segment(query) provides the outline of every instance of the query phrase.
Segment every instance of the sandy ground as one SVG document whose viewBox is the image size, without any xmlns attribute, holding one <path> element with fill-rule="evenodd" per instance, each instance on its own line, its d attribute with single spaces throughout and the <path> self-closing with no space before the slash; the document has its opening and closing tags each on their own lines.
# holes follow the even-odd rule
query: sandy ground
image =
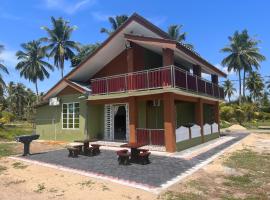
<svg viewBox="0 0 270 200">
<path fill-rule="evenodd" d="M 179 192 L 184 193 L 194 193 L 196 194 L 207 193 L 207 198 L 214 199 L 221 199 L 216 197 L 226 196 L 226 194 L 231 193 L 226 187 L 223 187 L 224 179 L 225 176 L 234 175 L 244 175 L 240 172 L 222 165 L 223 161 L 230 156 L 232 152 L 246 148 L 248 148 L 259 153 L 270 153 L 270 134 L 256 133 L 252 133 L 242 140 L 236 145 L 232 148 L 230 148 L 221 156 L 216 159 L 208 165 L 207 165 L 188 177 L 183 181 L 172 186 L 167 191 Z M 245 194 L 233 194 L 242 198 Z M 270 179 L 268 186 L 270 192 Z"/>
<path fill-rule="evenodd" d="M 19 200 L 62 199 L 69 200 L 86 199 L 115 199 L 120 200 L 124 199 L 147 200 L 157 199 L 158 195 L 141 190 L 121 185 L 107 181 L 91 178 L 41 166 L 20 162 L 7 158 L 2 158 L 0 161 L 0 166 L 4 166 L 8 169 L 1 171 L 0 167 L 0 200 Z M 222 182 L 222 175 L 226 175 L 227 171 L 221 164 L 224 159 L 229 155 L 229 153 L 247 146 L 259 152 L 265 151 L 270 152 L 270 134 L 250 134 L 237 145 L 215 160 L 211 163 L 180 182 L 170 187 L 167 191 L 181 192 L 185 191 L 189 192 L 191 188 L 186 186 L 193 180 L 199 180 L 203 179 L 205 184 L 207 184 L 202 187 L 206 187 L 209 191 L 216 189 L 215 187 L 211 187 L 211 185 Z M 46 150 L 61 148 L 63 145 L 33 143 L 32 150 L 33 153 Z M 215 194 L 215 192 L 226 193 L 221 187 L 219 190 L 212 193 Z M 216 199 L 214 194 L 211 199 Z M 196 193 L 199 189 L 194 189 Z"/>
</svg>

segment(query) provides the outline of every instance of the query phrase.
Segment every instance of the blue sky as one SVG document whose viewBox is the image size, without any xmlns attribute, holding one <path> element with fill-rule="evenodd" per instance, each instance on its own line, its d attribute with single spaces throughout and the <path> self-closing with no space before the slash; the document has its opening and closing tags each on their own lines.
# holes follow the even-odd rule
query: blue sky
<svg viewBox="0 0 270 200">
<path fill-rule="evenodd" d="M 5 45 L 6 49 L 1 56 L 10 72 L 10 76 L 4 76 L 5 81 L 12 81 L 25 83 L 29 87 L 34 89 L 34 85 L 20 77 L 15 67 L 17 61 L 15 55 L 16 51 L 20 49 L 20 44 L 35 39 L 46 36 L 44 31 L 39 27 L 44 26 L 50 26 L 50 16 L 63 17 L 78 27 L 73 36 L 73 40 L 86 44 L 104 41 L 108 35 L 100 33 L 100 27 L 109 27 L 108 17 L 123 14 L 131 15 L 135 11 L 166 31 L 169 24 L 182 24 L 187 35 L 187 41 L 193 44 L 198 52 L 205 58 L 213 64 L 223 70 L 227 70 L 219 65 L 224 56 L 219 50 L 228 43 L 228 36 L 233 34 L 234 30 L 239 30 L 248 29 L 250 35 L 255 36 L 263 42 L 260 45 L 261 53 L 270 59 L 270 27 L 269 23 L 270 15 L 270 1 L 266 0 L 194 0 L 183 1 L 141 0 L 134 1 L 112 0 L 27 0 L 23 1 L 19 0 L 1 0 L 0 9 L 0 22 L 1 26 L 0 37 L 0 43 Z M 39 84 L 40 91 L 46 91 L 56 83 L 60 78 L 60 71 L 56 70 L 51 75 L 49 79 Z M 267 59 L 261 66 L 260 72 L 265 76 L 270 76 L 270 61 Z M 65 74 L 70 70 L 70 63 L 66 63 Z M 233 80 L 237 79 L 234 73 L 230 73 L 229 78 Z"/>
</svg>

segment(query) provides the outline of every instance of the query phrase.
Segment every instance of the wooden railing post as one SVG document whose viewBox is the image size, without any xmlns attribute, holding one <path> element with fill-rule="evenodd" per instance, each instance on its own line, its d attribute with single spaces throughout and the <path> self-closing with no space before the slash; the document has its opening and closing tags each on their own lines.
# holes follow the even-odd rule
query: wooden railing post
<svg viewBox="0 0 270 200">
<path fill-rule="evenodd" d="M 187 74 L 187 70 L 185 73 L 186 84 L 186 88 L 188 91 L 188 85 Z"/>
</svg>

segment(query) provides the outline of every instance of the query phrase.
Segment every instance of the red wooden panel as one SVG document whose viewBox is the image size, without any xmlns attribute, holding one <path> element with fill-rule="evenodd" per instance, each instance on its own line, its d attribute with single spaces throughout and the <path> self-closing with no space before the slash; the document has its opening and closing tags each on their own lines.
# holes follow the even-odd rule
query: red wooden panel
<svg viewBox="0 0 270 200">
<path fill-rule="evenodd" d="M 106 85 L 106 80 L 104 79 L 99 79 L 101 80 L 97 80 L 93 81 L 91 85 L 92 89 L 92 93 L 95 94 L 100 94 L 105 93 L 107 92 Z"/>
<path fill-rule="evenodd" d="M 108 92 L 118 92 L 125 91 L 125 77 L 123 76 L 119 76 L 121 77 L 113 77 L 109 79 L 108 80 Z"/>
<path fill-rule="evenodd" d="M 193 91 L 197 91 L 196 81 L 196 77 L 190 74 L 187 75 L 188 89 Z"/>
<path fill-rule="evenodd" d="M 175 70 L 175 85 L 176 87 L 185 88 L 185 89 L 187 88 L 186 83 L 186 72 L 176 69 Z"/>
<path fill-rule="evenodd" d="M 151 144 L 154 145 L 165 145 L 164 130 L 152 130 L 150 131 L 151 137 Z"/>
<path fill-rule="evenodd" d="M 145 129 L 137 129 L 136 131 L 137 139 L 137 143 L 140 143 L 149 144 L 149 131 Z"/>
</svg>

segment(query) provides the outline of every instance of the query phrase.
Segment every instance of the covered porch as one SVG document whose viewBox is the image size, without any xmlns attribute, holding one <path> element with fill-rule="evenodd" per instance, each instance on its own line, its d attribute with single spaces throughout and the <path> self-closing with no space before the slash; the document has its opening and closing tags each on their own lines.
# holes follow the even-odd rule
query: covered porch
<svg viewBox="0 0 270 200">
<path fill-rule="evenodd" d="M 147 145 L 164 146 L 167 152 L 175 152 L 204 142 L 219 136 L 218 101 L 189 96 L 169 92 L 165 93 L 139 96 L 122 97 L 94 100 L 88 100 L 89 117 L 88 134 L 90 138 L 97 138 L 105 141 L 128 142 L 142 143 Z"/>
</svg>

